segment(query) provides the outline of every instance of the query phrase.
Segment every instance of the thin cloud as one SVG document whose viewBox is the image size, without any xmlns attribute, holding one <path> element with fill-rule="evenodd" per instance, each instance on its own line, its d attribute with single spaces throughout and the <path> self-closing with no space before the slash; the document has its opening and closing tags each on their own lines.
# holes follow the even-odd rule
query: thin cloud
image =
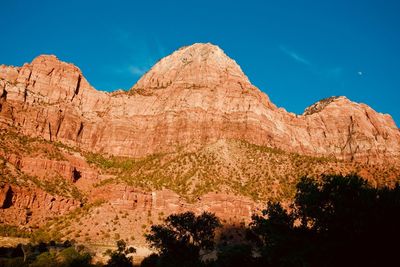
<svg viewBox="0 0 400 267">
<path fill-rule="evenodd" d="M 311 62 L 306 59 L 302 56 L 295 52 L 291 50 L 290 50 L 284 46 L 280 46 L 280 50 L 293 59 L 298 62 L 308 66 L 312 65 Z"/>
<path fill-rule="evenodd" d="M 343 76 L 344 69 L 340 67 L 332 67 L 328 68 L 326 67 L 322 67 L 308 60 L 304 57 L 296 52 L 290 49 L 289 49 L 285 46 L 282 45 L 278 47 L 281 51 L 294 60 L 308 67 L 307 69 L 312 73 L 313 73 L 324 78 L 331 79 L 337 79 Z"/>
<path fill-rule="evenodd" d="M 136 76 L 141 76 L 147 72 L 148 68 L 141 67 L 135 66 L 129 66 L 128 69 L 130 73 Z"/>
<path fill-rule="evenodd" d="M 158 60 L 166 55 L 165 48 L 160 40 L 156 37 L 147 37 L 135 32 L 129 31 L 123 28 L 118 28 L 110 30 L 113 36 L 115 41 L 126 56 L 123 63 L 119 66 L 115 66 L 112 70 L 116 73 L 126 75 L 130 75 L 134 78 L 139 78 L 147 72 Z"/>
<path fill-rule="evenodd" d="M 135 34 L 122 28 L 117 28 L 114 32 L 116 39 L 121 47 L 127 51 L 127 55 L 126 59 L 130 61 L 135 62 L 137 68 L 133 67 L 131 71 L 134 74 L 144 73 L 143 69 L 149 69 L 161 58 L 166 56 L 166 50 L 162 43 L 156 36 L 150 37 L 139 34 Z"/>
<path fill-rule="evenodd" d="M 142 67 L 134 65 L 125 65 L 127 66 L 117 67 L 109 67 L 108 69 L 113 72 L 117 74 L 128 75 L 139 76 L 139 77 L 143 75 L 147 72 L 149 68 L 145 67 Z"/>
</svg>

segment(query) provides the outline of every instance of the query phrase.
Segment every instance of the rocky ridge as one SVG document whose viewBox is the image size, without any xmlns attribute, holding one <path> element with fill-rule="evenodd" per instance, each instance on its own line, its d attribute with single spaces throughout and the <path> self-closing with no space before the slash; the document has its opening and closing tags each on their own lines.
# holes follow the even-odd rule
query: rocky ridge
<svg viewBox="0 0 400 267">
<path fill-rule="evenodd" d="M 236 224 L 247 221 L 252 211 L 256 210 L 268 199 L 290 199 L 297 180 L 303 175 L 319 176 L 330 173 L 358 173 L 376 185 L 393 184 L 400 175 L 400 132 L 390 115 L 380 114 L 364 104 L 355 103 L 344 97 L 334 97 L 318 102 L 306 109 L 303 115 L 295 115 L 275 106 L 265 94 L 252 85 L 239 66 L 218 47 L 211 44 L 195 44 L 183 48 L 160 60 L 129 91 L 108 93 L 95 90 L 76 66 L 61 61 L 54 56 L 43 55 L 20 67 L 0 65 L 0 222 L 34 228 L 47 226 L 54 233 L 87 242 L 114 239 L 107 232 L 129 238 L 126 232 L 119 232 L 112 229 L 134 228 L 136 242 L 144 242 L 140 237 L 151 223 L 158 222 L 167 214 L 187 210 L 211 210 L 229 223 Z M 233 217 L 232 208 L 237 208 Z"/>
<path fill-rule="evenodd" d="M 343 159 L 378 160 L 385 156 L 389 158 L 399 153 L 400 133 L 390 116 L 377 113 L 366 105 L 354 103 L 345 98 L 331 99 L 319 112 L 300 116 L 295 115 L 273 105 L 267 95 L 252 85 L 236 63 L 224 54 L 219 47 L 209 44 L 196 44 L 181 49 L 161 60 L 126 93 L 105 93 L 93 89 L 76 66 L 59 61 L 55 56 L 40 56 L 31 63 L 19 68 L 2 66 L 0 70 L 2 105 L 1 119 L 2 127 L 16 126 L 28 136 L 37 136 L 94 151 L 121 156 L 140 157 L 159 152 L 172 152 L 178 147 L 198 148 L 221 139 L 239 139 L 261 145 L 265 145 L 309 155 L 323 156 L 330 155 Z"/>
</svg>

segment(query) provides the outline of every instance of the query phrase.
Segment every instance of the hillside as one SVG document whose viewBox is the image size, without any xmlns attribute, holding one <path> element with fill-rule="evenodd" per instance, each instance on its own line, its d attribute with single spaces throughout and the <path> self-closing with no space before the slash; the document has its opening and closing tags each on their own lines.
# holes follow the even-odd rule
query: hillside
<svg viewBox="0 0 400 267">
<path fill-rule="evenodd" d="M 322 177 L 323 175 L 356 173 L 368 180 L 375 186 L 394 185 L 400 178 L 400 132 L 390 115 L 380 114 L 364 104 L 355 103 L 344 97 L 330 97 L 312 105 L 301 115 L 295 115 L 275 106 L 265 94 L 252 85 L 237 63 L 231 59 L 218 47 L 211 44 L 196 44 L 182 48 L 162 59 L 129 90 L 109 93 L 95 90 L 76 66 L 61 61 L 54 56 L 43 55 L 20 67 L 0 66 L 0 220 L 3 230 L 18 235 L 29 235 L 35 238 L 66 238 L 101 247 L 112 244 L 115 239 L 124 238 L 136 245 L 145 246 L 143 235 L 153 223 L 159 222 L 169 214 L 189 210 L 197 212 L 207 210 L 215 213 L 227 223 L 233 225 L 248 222 L 252 213 L 260 210 L 268 200 L 277 200 L 289 204 L 295 192 L 295 186 L 302 176 Z"/>
</svg>

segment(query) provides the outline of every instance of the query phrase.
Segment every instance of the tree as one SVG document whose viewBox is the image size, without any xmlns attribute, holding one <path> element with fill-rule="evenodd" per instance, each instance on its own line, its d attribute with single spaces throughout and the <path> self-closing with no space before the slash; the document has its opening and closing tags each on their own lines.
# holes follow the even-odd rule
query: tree
<svg viewBox="0 0 400 267">
<path fill-rule="evenodd" d="M 216 266 L 221 267 L 249 267 L 254 266 L 254 260 L 252 256 L 252 250 L 250 246 L 245 244 L 235 244 L 237 245 L 232 245 L 224 247 L 218 250 L 217 257 Z"/>
<path fill-rule="evenodd" d="M 309 178 L 302 178 L 298 184 L 294 203 L 289 210 L 283 209 L 280 203 L 269 203 L 262 215 L 254 216 L 251 224 L 249 237 L 259 249 L 262 263 L 271 266 L 390 266 L 397 262 L 397 245 L 400 239 L 400 186 L 376 188 L 372 187 L 367 181 L 355 175 L 343 176 L 325 176 L 320 182 Z"/>
<path fill-rule="evenodd" d="M 133 257 L 128 255 L 136 252 L 136 249 L 133 247 L 128 247 L 126 246 L 126 242 L 123 240 L 118 240 L 117 243 L 117 249 L 114 251 L 109 250 L 105 253 L 111 257 L 108 261 L 106 266 L 113 267 L 129 267 L 133 266 Z"/>
<path fill-rule="evenodd" d="M 267 266 L 306 266 L 307 256 L 301 248 L 310 247 L 307 243 L 311 237 L 310 232 L 304 229 L 295 227 L 295 217 L 281 206 L 281 204 L 276 202 L 268 202 L 267 208 L 263 210 L 262 215 L 253 215 L 252 220 L 249 226 L 249 231 L 247 238 L 254 243 L 257 251 L 260 256 L 257 260 L 258 265 Z"/>
<path fill-rule="evenodd" d="M 63 249 L 59 254 L 59 258 L 62 258 L 61 259 L 62 264 L 57 265 L 59 266 L 72 267 L 85 267 L 92 266 L 91 264 L 92 256 L 87 252 L 83 250 L 79 251 L 76 250 L 75 247 L 70 246 L 70 247 Z"/>
<path fill-rule="evenodd" d="M 202 256 L 214 248 L 214 243 L 215 229 L 221 226 L 221 224 L 218 218 L 213 214 L 205 212 L 198 216 L 197 216 L 192 212 L 187 212 L 180 214 L 174 214 L 167 217 L 164 224 L 160 225 L 155 225 L 151 227 L 151 233 L 145 236 L 151 246 L 159 251 L 160 261 L 162 261 L 162 266 L 192 266 L 199 265 Z M 199 254 L 203 251 L 203 255 Z"/>
<path fill-rule="evenodd" d="M 55 252 L 46 252 L 39 254 L 32 263 L 27 266 L 38 267 L 55 267 L 60 265 L 58 261 L 57 260 L 57 256 Z"/>
<path fill-rule="evenodd" d="M 38 255 L 29 266 L 36 267 L 42 267 L 46 266 L 50 267 L 54 266 L 67 267 L 88 267 L 92 266 L 91 264 L 92 256 L 87 252 L 83 251 L 77 251 L 73 246 L 66 248 L 59 251 L 57 250 L 52 250 L 44 252 Z"/>
<path fill-rule="evenodd" d="M 154 253 L 147 257 L 142 261 L 140 266 L 143 267 L 157 267 L 160 259 L 160 256 Z"/>
</svg>

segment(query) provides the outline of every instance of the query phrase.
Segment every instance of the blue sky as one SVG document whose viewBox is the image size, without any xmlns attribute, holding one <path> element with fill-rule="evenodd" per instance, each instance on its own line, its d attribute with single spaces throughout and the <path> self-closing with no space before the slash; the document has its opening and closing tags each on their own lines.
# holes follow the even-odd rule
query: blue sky
<svg viewBox="0 0 400 267">
<path fill-rule="evenodd" d="M 303 1 L 259 1 L 251 0 L 241 1 L 155 1 L 100 1 L 19 1 L 2 1 L 0 52 L 0 64 L 19 65 L 30 61 L 39 54 L 54 54 L 64 61 L 71 62 L 80 67 L 86 77 L 95 88 L 109 91 L 121 88 L 128 89 L 158 60 L 182 46 L 198 42 L 210 42 L 218 45 L 231 57 L 237 61 L 254 85 L 269 95 L 274 103 L 292 112 L 301 113 L 305 107 L 320 99 L 334 95 L 345 95 L 354 101 L 366 103 L 378 111 L 391 114 L 399 126 L 400 120 L 400 110 L 398 106 L 400 95 L 400 1 L 369 0 Z"/>
</svg>

